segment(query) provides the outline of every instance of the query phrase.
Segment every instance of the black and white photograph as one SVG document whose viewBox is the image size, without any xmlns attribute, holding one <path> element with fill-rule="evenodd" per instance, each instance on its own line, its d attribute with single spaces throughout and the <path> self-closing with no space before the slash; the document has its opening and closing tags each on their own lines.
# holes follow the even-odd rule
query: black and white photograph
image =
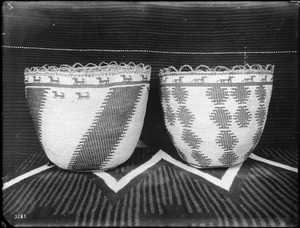
<svg viewBox="0 0 300 228">
<path fill-rule="evenodd" d="M 123 227 L 156 226 L 211 227 L 299 227 L 298 206 L 299 69 L 299 1 L 2 1 L 2 227 Z"/>
</svg>

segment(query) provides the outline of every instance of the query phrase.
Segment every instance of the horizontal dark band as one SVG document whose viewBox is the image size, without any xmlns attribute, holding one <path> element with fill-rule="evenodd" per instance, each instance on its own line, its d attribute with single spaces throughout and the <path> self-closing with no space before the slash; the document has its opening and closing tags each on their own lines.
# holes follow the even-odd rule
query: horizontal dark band
<svg viewBox="0 0 300 228">
<path fill-rule="evenodd" d="M 44 83 L 25 83 L 26 88 L 27 86 L 42 87 L 40 86 L 49 87 L 54 87 L 73 88 L 102 88 L 114 86 L 125 85 L 129 85 L 146 84 L 150 84 L 150 82 L 148 81 L 136 81 L 132 82 L 120 82 L 105 84 L 101 84 L 97 85 L 93 84 L 77 84 L 70 85 L 66 84 Z"/>
<path fill-rule="evenodd" d="M 249 86 L 266 85 L 271 85 L 274 83 L 272 82 L 249 82 L 245 83 L 169 83 L 161 84 L 161 86 L 166 87 L 166 86 L 170 87 L 179 86 L 198 87 L 206 87 L 221 86 L 226 87 L 245 86 Z"/>
</svg>

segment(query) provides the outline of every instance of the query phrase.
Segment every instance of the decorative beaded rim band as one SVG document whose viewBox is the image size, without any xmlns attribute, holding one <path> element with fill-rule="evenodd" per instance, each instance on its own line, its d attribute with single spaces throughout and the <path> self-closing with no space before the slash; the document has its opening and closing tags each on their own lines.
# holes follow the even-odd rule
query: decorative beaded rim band
<svg viewBox="0 0 300 228">
<path fill-rule="evenodd" d="M 194 73 L 198 73 L 219 74 L 231 74 L 250 73 L 254 71 L 255 73 L 260 72 L 264 72 L 273 73 L 274 71 L 274 65 L 270 64 L 264 65 L 256 64 L 252 65 L 246 64 L 244 65 L 237 65 L 232 67 L 231 69 L 224 66 L 217 66 L 213 68 L 211 68 L 205 65 L 201 65 L 197 66 L 194 70 L 190 65 L 184 65 L 179 68 L 179 70 L 172 66 L 168 67 L 169 68 L 164 68 L 160 70 L 160 74 L 164 75 L 166 74 L 181 73 L 185 73 L 189 74 Z"/>
<path fill-rule="evenodd" d="M 172 66 L 160 70 L 161 82 L 162 85 L 172 85 L 176 84 L 178 85 L 183 83 L 186 85 L 207 85 L 207 83 L 222 83 L 227 85 L 239 83 L 267 83 L 272 83 L 273 79 L 274 69 L 274 65 L 268 64 L 264 66 L 259 64 L 250 65 L 246 64 L 244 65 L 237 65 L 232 67 L 231 69 L 224 66 L 218 66 L 214 68 L 211 68 L 205 65 L 200 65 L 194 69 L 189 65 L 184 65 L 179 68 L 179 70 Z M 224 78 L 221 77 L 224 76 Z"/>
<path fill-rule="evenodd" d="M 80 63 L 76 63 L 72 66 L 64 64 L 59 67 L 55 66 L 50 66 L 47 64 L 41 67 L 36 67 L 26 68 L 24 73 L 49 73 L 51 72 L 62 73 L 62 76 L 69 76 L 71 72 L 72 73 L 79 73 L 86 74 L 82 76 L 92 76 L 88 73 L 93 72 L 98 73 L 103 71 L 107 72 L 108 71 L 112 71 L 112 72 L 120 70 L 120 69 L 125 70 L 131 70 L 129 71 L 136 70 L 144 71 L 148 72 L 152 68 L 148 65 L 145 66 L 143 63 L 137 64 L 137 65 L 132 62 L 131 62 L 127 64 L 122 62 L 123 63 L 118 64 L 117 62 L 113 61 L 109 63 L 103 62 L 102 62 L 98 65 L 97 65 L 93 63 L 89 63 L 85 66 Z"/>
<path fill-rule="evenodd" d="M 60 65 L 60 67 L 45 65 L 41 67 L 36 67 L 26 68 L 24 72 L 25 78 L 25 85 L 30 86 L 42 85 L 49 86 L 82 86 L 101 87 L 117 84 L 126 84 L 149 83 L 150 79 L 151 69 L 150 65 L 145 65 L 141 63 L 136 65 L 132 62 L 127 64 L 123 62 L 119 64 L 114 61 L 110 62 L 111 63 L 102 62 L 98 65 L 89 62 L 86 66 L 76 62 L 73 66 L 67 65 Z"/>
</svg>

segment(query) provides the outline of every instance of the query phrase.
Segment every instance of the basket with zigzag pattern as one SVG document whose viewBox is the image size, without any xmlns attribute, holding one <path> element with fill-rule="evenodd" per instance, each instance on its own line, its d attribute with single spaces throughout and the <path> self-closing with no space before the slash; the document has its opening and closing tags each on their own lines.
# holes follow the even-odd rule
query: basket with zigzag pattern
<svg viewBox="0 0 300 228">
<path fill-rule="evenodd" d="M 215 167 L 228 167 L 243 162 L 252 152 L 260 140 L 265 124 L 272 91 L 274 66 L 269 64 L 265 66 L 244 64 L 232 67 L 231 69 L 221 66 L 212 69 L 204 65 L 200 65 L 196 69 L 192 69 L 189 65 L 184 65 L 178 70 L 171 66 L 160 70 L 161 88 L 161 103 L 163 108 L 165 124 L 172 141 L 181 157 L 188 163 L 196 168 Z"/>
<path fill-rule="evenodd" d="M 63 65 L 59 67 L 49 66 L 26 68 L 24 73 L 25 79 L 25 91 L 31 115 L 40 141 L 45 152 L 50 160 L 60 168 L 76 171 L 108 170 L 115 167 L 126 161 L 132 154 L 138 142 L 141 132 L 145 115 L 150 83 L 151 67 L 140 64 L 128 63 L 130 64 L 112 62 L 108 63 L 103 62 L 98 65 L 92 64 L 82 65 L 77 63 L 72 66 Z"/>
</svg>

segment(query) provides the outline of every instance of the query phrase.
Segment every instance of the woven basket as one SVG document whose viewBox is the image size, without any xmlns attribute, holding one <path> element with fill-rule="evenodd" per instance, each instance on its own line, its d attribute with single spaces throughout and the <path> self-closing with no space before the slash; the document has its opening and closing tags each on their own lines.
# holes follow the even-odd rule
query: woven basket
<svg viewBox="0 0 300 228">
<path fill-rule="evenodd" d="M 169 134 L 180 156 L 188 163 L 196 168 L 215 167 L 228 167 L 243 162 L 251 153 L 260 140 L 266 121 L 272 90 L 274 66 L 270 65 L 263 66 L 259 65 L 239 65 L 230 69 L 220 66 L 213 69 L 203 65 L 201 65 L 194 69 L 187 65 L 183 66 L 178 70 L 173 67 L 164 68 L 160 70 L 161 88 L 161 101 L 164 113 L 164 121 Z"/>
<path fill-rule="evenodd" d="M 28 104 L 39 139 L 49 159 L 60 168 L 76 171 L 108 170 L 115 167 L 126 161 L 132 154 L 138 142 L 141 132 L 145 115 L 150 83 L 151 67 L 132 63 L 127 64 L 114 62 L 108 63 L 103 62 L 98 65 L 89 64 L 85 66 L 77 63 L 72 66 L 63 65 L 59 67 L 49 66 L 26 68 L 24 73 L 25 77 L 25 91 Z"/>
</svg>

